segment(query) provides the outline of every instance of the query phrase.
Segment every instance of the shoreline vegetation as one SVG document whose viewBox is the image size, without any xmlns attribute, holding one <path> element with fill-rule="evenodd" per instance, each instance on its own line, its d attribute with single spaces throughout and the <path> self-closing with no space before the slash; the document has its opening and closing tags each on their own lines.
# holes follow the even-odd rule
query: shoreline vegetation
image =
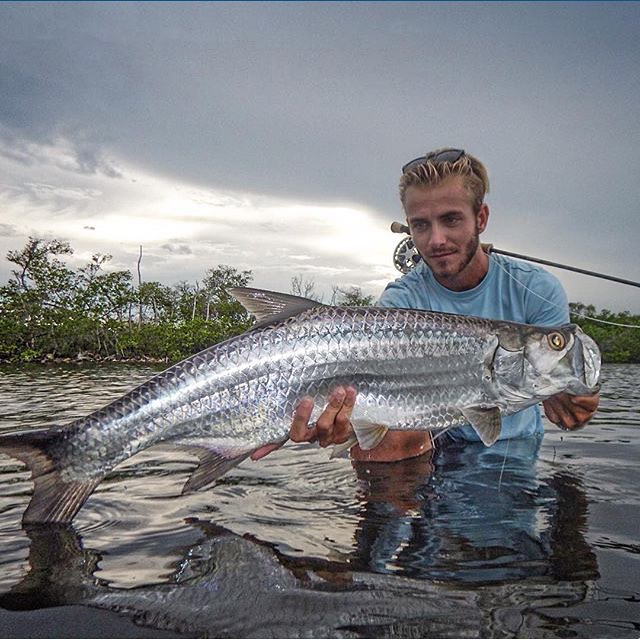
<svg viewBox="0 0 640 640">
<path fill-rule="evenodd" d="M 143 282 L 141 276 L 142 246 L 138 263 L 137 284 L 130 270 L 104 270 L 112 256 L 96 253 L 86 266 L 73 270 L 60 258 L 72 254 L 73 250 L 67 242 L 29 238 L 24 248 L 8 252 L 7 257 L 14 267 L 7 283 L 0 287 L 0 363 L 125 362 L 171 364 L 244 331 L 253 324 L 252 317 L 225 291 L 231 287 L 249 285 L 252 279 L 251 270 L 241 271 L 227 265 L 221 265 L 207 270 L 202 280 L 191 283 L 183 281 L 171 287 L 155 282 Z M 629 325 L 640 325 L 640 317 L 626 312 L 597 311 L 592 305 L 571 302 L 572 321 L 580 325 L 599 345 L 605 363 L 640 363 L 640 334 L 638 330 L 597 323 L 582 316 Z M 359 288 L 343 289 L 335 287 L 329 304 L 372 305 L 374 296 L 363 296 Z M 313 282 L 293 277 L 291 283 L 291 293 L 319 300 Z"/>
</svg>

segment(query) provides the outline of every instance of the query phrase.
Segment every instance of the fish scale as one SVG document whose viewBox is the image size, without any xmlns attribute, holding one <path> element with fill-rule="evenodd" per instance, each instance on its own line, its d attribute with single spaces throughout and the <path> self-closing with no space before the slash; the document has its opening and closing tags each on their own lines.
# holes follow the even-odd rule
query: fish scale
<svg viewBox="0 0 640 640">
<path fill-rule="evenodd" d="M 422 429 L 437 433 L 470 421 L 487 445 L 500 435 L 500 417 L 537 403 L 543 396 L 533 391 L 535 384 L 516 375 L 534 372 L 545 383 L 537 385 L 553 393 L 572 388 L 580 390 L 595 387 L 599 371 L 599 354 L 596 345 L 576 327 L 546 328 L 433 312 L 400 309 L 331 307 L 296 297 L 253 289 L 236 289 L 231 291 L 258 319 L 258 324 L 250 331 L 205 350 L 155 376 L 116 401 L 68 425 L 32 434 L 11 434 L 0 438 L 0 449 L 27 462 L 33 472 L 35 491 L 24 521 L 70 521 L 97 484 L 113 467 L 140 451 L 159 443 L 191 449 L 202 461 L 185 486 L 190 490 L 207 484 L 265 444 L 279 444 L 286 440 L 297 404 L 308 394 L 316 402 L 312 420 L 316 420 L 336 385 L 354 385 L 358 393 L 351 419 L 362 447 L 375 446 L 388 430 Z M 547 336 L 552 333 L 562 336 L 566 349 L 554 351 Z M 598 371 L 573 371 L 587 362 Z M 576 349 L 587 349 L 589 357 L 573 355 Z M 514 366 L 520 357 L 528 366 Z M 529 350 L 541 363 L 530 361 Z"/>
<path fill-rule="evenodd" d="M 388 419 L 388 410 L 377 412 L 382 397 L 392 402 L 399 417 L 394 426 L 397 430 L 414 428 L 418 416 L 429 418 L 426 427 L 443 428 L 442 414 L 450 413 L 450 402 L 459 397 L 481 399 L 480 368 L 486 340 L 482 324 L 459 317 L 434 313 L 427 319 L 419 312 L 375 308 L 357 309 L 316 307 L 286 321 L 283 325 L 266 327 L 212 347 L 194 358 L 179 363 L 108 406 L 70 425 L 71 429 L 88 433 L 83 454 L 74 449 L 70 458 L 83 460 L 82 469 L 70 463 L 65 476 L 70 479 L 83 474 L 101 474 L 104 467 L 102 456 L 92 452 L 96 442 L 108 441 L 112 450 L 118 441 L 126 440 L 116 464 L 148 446 L 164 441 L 215 434 L 222 438 L 235 437 L 257 447 L 286 437 L 295 408 L 304 395 L 314 395 L 317 405 L 323 405 L 332 388 L 340 384 L 355 384 L 363 399 L 354 410 L 354 419 L 362 418 L 373 421 L 381 417 Z M 430 379 L 435 383 L 432 394 L 405 394 L 414 383 L 412 378 L 423 379 L 422 386 Z M 384 388 L 390 371 L 401 377 L 405 384 L 396 383 L 395 399 Z M 380 384 L 368 386 L 367 375 L 378 376 Z M 256 429 L 255 416 L 263 416 L 264 428 Z M 256 398 L 261 398 L 260 411 L 251 413 Z M 456 374 L 471 370 L 476 373 L 459 378 Z M 464 380 L 464 391 L 461 397 L 461 385 L 450 382 Z M 456 424 L 465 423 L 461 415 Z M 288 390 L 283 402 L 283 389 Z"/>
<path fill-rule="evenodd" d="M 257 447 L 286 437 L 295 408 L 304 395 L 312 395 L 321 407 L 332 389 L 339 384 L 355 384 L 363 400 L 354 410 L 354 419 L 388 419 L 387 411 L 377 412 L 382 397 L 393 404 L 397 417 L 394 427 L 398 429 L 415 428 L 417 418 L 424 415 L 426 428 L 443 428 L 455 400 L 473 404 L 489 400 L 483 395 L 480 366 L 486 346 L 486 322 L 432 312 L 427 318 L 420 312 L 374 308 L 359 309 L 315 307 L 285 322 L 283 326 L 266 327 L 210 348 L 194 361 L 188 358 L 107 407 L 73 424 L 72 428 L 90 432 L 87 442 L 114 441 L 114 434 L 131 433 L 130 426 L 135 424 L 136 446 L 123 448 L 122 461 L 142 449 L 164 440 L 215 435 L 238 438 Z M 257 415 L 263 416 L 264 429 L 257 429 L 249 408 L 255 406 L 255 397 L 262 400 Z M 85 465 L 93 457 L 96 463 L 90 471 L 101 473 L 103 465 L 100 456 L 92 456 L 90 449 L 85 455 Z M 389 368 L 397 375 L 395 391 L 387 390 Z M 450 425 L 465 423 L 464 417 L 460 414 Z M 418 384 L 423 393 L 410 393 L 410 387 Z M 378 378 L 379 384 L 370 384 L 366 378 L 372 375 Z M 282 338 L 282 344 L 274 344 L 274 333 Z M 211 404 L 198 402 L 201 397 L 210 398 Z M 146 402 L 134 401 L 135 396 L 146 397 Z M 282 402 L 282 388 L 287 388 L 286 399 Z"/>
</svg>

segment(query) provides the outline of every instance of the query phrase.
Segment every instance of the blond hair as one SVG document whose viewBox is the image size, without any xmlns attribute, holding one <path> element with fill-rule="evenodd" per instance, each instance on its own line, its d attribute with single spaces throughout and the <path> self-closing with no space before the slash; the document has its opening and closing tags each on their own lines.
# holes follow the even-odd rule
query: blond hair
<svg viewBox="0 0 640 640">
<path fill-rule="evenodd" d="M 432 159 L 428 159 L 412 168 L 401 176 L 399 186 L 400 198 L 403 205 L 405 204 L 405 196 L 407 188 L 411 186 L 433 187 L 451 177 L 462 176 L 465 189 L 469 192 L 474 207 L 474 211 L 478 211 L 483 203 L 485 194 L 489 192 L 489 180 L 487 170 L 479 160 L 470 154 L 464 153 L 459 159 L 454 162 L 447 161 L 434 163 Z M 428 154 L 436 156 L 441 150 L 437 150 Z"/>
</svg>

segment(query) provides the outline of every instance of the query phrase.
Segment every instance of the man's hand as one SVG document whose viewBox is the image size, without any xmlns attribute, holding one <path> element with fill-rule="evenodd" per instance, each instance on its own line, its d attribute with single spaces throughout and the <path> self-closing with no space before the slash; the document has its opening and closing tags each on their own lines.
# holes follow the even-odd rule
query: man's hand
<svg viewBox="0 0 640 640">
<path fill-rule="evenodd" d="M 309 397 L 304 398 L 296 408 L 288 437 L 294 442 L 313 442 L 317 440 L 322 448 L 335 444 L 342 444 L 348 440 L 353 431 L 350 420 L 351 413 L 355 404 L 356 390 L 352 387 L 337 387 L 330 395 L 328 404 L 314 425 L 310 426 L 308 423 L 314 407 L 313 399 Z M 281 447 L 286 441 L 279 444 L 270 444 L 260 448 L 251 455 L 252 460 L 258 460 Z"/>
<path fill-rule="evenodd" d="M 594 394 L 589 396 L 575 396 L 564 393 L 558 394 L 544 401 L 543 405 L 547 418 L 562 429 L 567 430 L 576 430 L 582 427 L 592 418 L 596 411 L 599 403 L 600 395 L 598 391 Z"/>
<path fill-rule="evenodd" d="M 315 425 L 308 425 L 314 406 L 313 400 L 309 397 L 304 398 L 296 408 L 288 437 L 294 442 L 318 442 L 321 447 L 325 447 L 346 442 L 353 433 L 350 417 L 356 400 L 356 390 L 352 387 L 337 387 L 329 396 L 327 405 L 316 421 Z M 352 460 L 375 462 L 392 462 L 421 455 L 432 449 L 431 435 L 425 431 L 411 431 L 393 432 L 389 431 L 378 446 L 373 449 L 365 451 L 358 444 L 351 449 Z M 251 455 L 251 460 L 258 460 L 282 446 L 285 442 L 278 444 L 270 444 L 259 449 Z"/>
<path fill-rule="evenodd" d="M 313 410 L 313 399 L 306 397 L 298 406 L 295 412 L 289 436 L 293 442 L 312 442 L 317 440 L 322 448 L 335 444 L 341 444 L 347 441 L 353 432 L 350 419 L 356 398 L 356 390 L 352 387 L 338 387 L 333 390 L 328 399 L 328 404 L 313 426 L 307 425 Z"/>
</svg>

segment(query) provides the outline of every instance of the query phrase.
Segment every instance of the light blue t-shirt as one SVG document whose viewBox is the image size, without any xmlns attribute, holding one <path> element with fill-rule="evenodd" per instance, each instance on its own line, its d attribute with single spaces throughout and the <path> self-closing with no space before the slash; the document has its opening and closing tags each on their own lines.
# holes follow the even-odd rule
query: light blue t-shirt
<svg viewBox="0 0 640 640">
<path fill-rule="evenodd" d="M 420 261 L 412 271 L 388 285 L 379 300 L 379 305 L 387 307 L 430 310 L 545 326 L 559 326 L 569 322 L 569 312 L 566 294 L 557 278 L 538 266 L 490 253 L 488 272 L 480 284 L 472 289 L 460 292 L 452 291 L 439 284 L 424 261 Z M 500 439 L 519 438 L 541 436 L 543 432 L 541 416 L 537 405 L 503 418 Z M 449 431 L 449 436 L 455 440 L 480 441 L 479 437 L 469 424 Z"/>
</svg>

